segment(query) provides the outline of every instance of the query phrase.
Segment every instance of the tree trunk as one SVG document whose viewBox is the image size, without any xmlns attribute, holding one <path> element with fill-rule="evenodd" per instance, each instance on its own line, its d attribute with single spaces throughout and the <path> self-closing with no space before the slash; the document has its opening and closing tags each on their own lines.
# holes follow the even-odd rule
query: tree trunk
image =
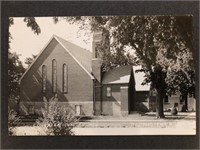
<svg viewBox="0 0 200 150">
<path fill-rule="evenodd" d="M 17 115 L 19 115 L 20 109 L 20 101 L 18 99 L 17 104 Z"/>
<path fill-rule="evenodd" d="M 186 110 L 188 110 L 188 94 L 185 94 L 184 96 L 185 106 Z"/>
<path fill-rule="evenodd" d="M 162 91 L 163 90 L 158 90 L 156 100 L 156 117 L 159 118 L 165 118 L 163 108 L 163 101 L 164 95 Z"/>
</svg>

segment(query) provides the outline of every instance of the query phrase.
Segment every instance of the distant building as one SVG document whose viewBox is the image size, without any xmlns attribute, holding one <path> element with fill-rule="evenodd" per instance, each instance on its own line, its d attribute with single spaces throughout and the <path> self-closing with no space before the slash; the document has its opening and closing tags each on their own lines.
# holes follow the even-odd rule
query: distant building
<svg viewBox="0 0 200 150">
<path fill-rule="evenodd" d="M 141 85 L 145 78 L 144 76 L 146 75 L 142 72 L 137 72 L 137 73 L 134 71 L 141 69 L 141 66 L 135 66 L 133 67 L 134 72 L 135 84 L 136 93 L 135 94 L 135 99 L 136 103 L 135 103 L 137 112 L 138 111 L 156 111 L 156 106 L 155 108 L 156 102 L 156 95 L 152 89 L 151 90 L 150 84 Z M 175 103 L 177 103 L 179 111 L 181 111 L 184 104 L 185 104 L 185 100 L 183 96 L 180 94 L 175 94 L 177 95 L 166 96 L 163 100 L 164 107 L 163 105 L 164 111 L 168 111 L 173 107 Z M 191 111 L 196 111 L 196 101 L 194 97 L 189 95 L 188 94 L 187 100 L 188 106 L 188 110 Z"/>
</svg>

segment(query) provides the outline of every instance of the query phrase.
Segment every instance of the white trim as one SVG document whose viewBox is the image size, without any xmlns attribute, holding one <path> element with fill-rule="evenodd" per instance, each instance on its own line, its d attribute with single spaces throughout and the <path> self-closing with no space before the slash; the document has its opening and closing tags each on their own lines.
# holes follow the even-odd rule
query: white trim
<svg viewBox="0 0 200 150">
<path fill-rule="evenodd" d="M 34 74 L 33 76 L 33 77 L 36 82 L 38 86 L 39 82 L 35 76 Z"/>
<path fill-rule="evenodd" d="M 20 83 L 22 79 L 27 73 L 36 61 L 47 47 L 53 39 L 53 38 L 56 39 L 59 44 L 70 54 L 73 58 L 82 68 L 91 78 L 91 79 L 95 79 L 94 78 L 83 66 L 73 55 L 59 40 L 56 36 L 57 35 L 53 35 L 46 45 L 44 47 L 40 52 L 38 55 L 28 68 L 19 80 L 19 84 Z"/>
<path fill-rule="evenodd" d="M 73 55 L 63 44 L 59 41 L 60 40 L 56 38 L 58 37 L 54 37 L 65 50 L 69 53 L 72 57 L 82 68 L 91 78 L 91 79 L 95 79 L 94 78 L 84 67 Z"/>
<path fill-rule="evenodd" d="M 107 97 L 111 97 L 112 95 L 112 88 L 109 86 L 107 86 L 106 91 L 106 95 Z"/>
<path fill-rule="evenodd" d="M 128 89 L 128 86 L 122 86 L 124 87 L 120 87 L 120 89 Z"/>
<path fill-rule="evenodd" d="M 54 34 L 51 38 L 43 48 L 38 55 L 31 64 L 25 72 L 21 77 L 19 80 L 19 84 L 20 83 L 22 79 L 27 73 L 36 61 L 43 52 L 47 47 L 53 39 L 54 38 Z"/>
</svg>

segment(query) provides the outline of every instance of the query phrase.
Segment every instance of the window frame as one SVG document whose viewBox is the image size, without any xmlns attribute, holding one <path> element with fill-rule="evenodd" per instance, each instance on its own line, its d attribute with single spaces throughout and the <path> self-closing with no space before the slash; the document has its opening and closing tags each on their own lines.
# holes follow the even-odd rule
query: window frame
<svg viewBox="0 0 200 150">
<path fill-rule="evenodd" d="M 106 95 L 107 97 L 111 97 L 112 95 L 112 90 L 111 86 L 107 86 L 106 89 Z"/>
<path fill-rule="evenodd" d="M 52 62 L 52 93 L 57 93 L 57 63 L 56 59 L 53 59 Z"/>
<path fill-rule="evenodd" d="M 68 65 L 64 64 L 63 63 L 62 69 L 63 73 L 62 71 L 63 78 L 61 79 L 63 80 L 62 83 L 62 92 L 64 93 L 68 93 Z M 66 82 L 66 83 L 65 84 L 65 82 Z"/>
<path fill-rule="evenodd" d="M 42 93 L 46 93 L 47 81 L 47 69 L 46 65 L 43 65 L 42 68 Z"/>
<path fill-rule="evenodd" d="M 75 105 L 75 114 L 77 115 L 81 115 L 81 107 L 83 106 L 79 105 Z"/>
</svg>

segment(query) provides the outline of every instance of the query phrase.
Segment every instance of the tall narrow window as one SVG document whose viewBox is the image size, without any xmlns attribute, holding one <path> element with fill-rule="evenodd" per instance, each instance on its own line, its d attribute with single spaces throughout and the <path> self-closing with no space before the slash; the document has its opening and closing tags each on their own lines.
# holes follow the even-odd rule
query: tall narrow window
<svg viewBox="0 0 200 150">
<path fill-rule="evenodd" d="M 57 89 L 57 64 L 55 59 L 53 59 L 52 64 L 52 80 L 53 90 L 52 88 L 53 93 L 56 93 Z"/>
<path fill-rule="evenodd" d="M 111 87 L 107 87 L 107 97 L 111 97 Z"/>
<path fill-rule="evenodd" d="M 63 64 L 63 92 L 66 93 L 68 92 L 68 68 L 66 64 Z"/>
<path fill-rule="evenodd" d="M 42 92 L 45 93 L 46 91 L 46 82 L 47 76 L 46 74 L 47 70 L 46 72 L 46 67 L 44 64 L 42 67 Z"/>
</svg>

